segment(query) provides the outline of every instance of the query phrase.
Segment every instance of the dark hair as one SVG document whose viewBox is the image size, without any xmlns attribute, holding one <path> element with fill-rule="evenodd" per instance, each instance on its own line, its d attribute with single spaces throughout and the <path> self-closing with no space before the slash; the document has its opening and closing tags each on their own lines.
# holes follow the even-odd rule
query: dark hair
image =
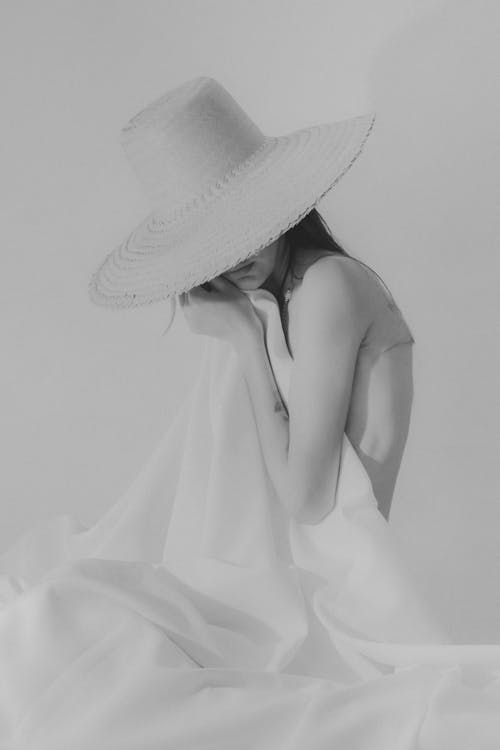
<svg viewBox="0 0 500 750">
<path fill-rule="evenodd" d="M 313 249 L 321 248 L 347 256 L 349 255 L 342 246 L 336 240 L 326 222 L 317 209 L 313 208 L 297 224 L 286 231 L 285 236 L 293 250 L 299 247 L 305 248 L 310 246 Z"/>
<path fill-rule="evenodd" d="M 317 209 L 313 208 L 294 226 L 284 234 L 289 245 L 290 255 L 290 265 L 294 278 L 302 278 L 295 273 L 298 267 L 297 258 L 298 250 L 316 252 L 320 250 L 326 253 L 337 254 L 349 257 L 367 268 L 375 274 L 384 286 L 391 297 L 391 293 L 384 281 L 371 267 L 346 251 L 335 238 L 327 223 Z"/>
<path fill-rule="evenodd" d="M 352 258 L 369 269 L 377 276 L 392 298 L 391 293 L 382 279 L 372 268 L 350 254 L 338 243 L 326 222 L 317 209 L 313 208 L 294 226 L 287 230 L 284 235 L 289 246 L 289 262 L 294 278 L 302 278 L 296 274 L 299 266 L 298 259 L 298 251 L 309 250 L 314 253 L 322 249 L 326 253 L 337 254 Z M 175 315 L 175 298 L 173 298 L 173 313 L 168 326 L 162 335 L 166 334 L 172 325 Z M 306 263 L 304 270 L 308 267 Z"/>
</svg>

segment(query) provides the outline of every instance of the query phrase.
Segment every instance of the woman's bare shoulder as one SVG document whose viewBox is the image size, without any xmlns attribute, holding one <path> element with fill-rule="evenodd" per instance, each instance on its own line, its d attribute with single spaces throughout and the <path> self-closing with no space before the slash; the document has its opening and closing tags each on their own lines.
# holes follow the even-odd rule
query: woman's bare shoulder
<svg viewBox="0 0 500 750">
<path fill-rule="evenodd" d="M 309 264 L 303 274 L 302 281 L 302 296 L 327 302 L 335 297 L 339 304 L 348 304 L 350 310 L 364 323 L 368 324 L 372 322 L 374 309 L 372 289 L 366 274 L 355 259 L 345 256 L 329 253 L 324 253 L 313 259 Z"/>
<path fill-rule="evenodd" d="M 319 250 L 301 261 L 304 269 L 305 267 L 304 275 L 311 274 L 320 276 L 324 272 L 337 275 L 340 278 L 355 284 L 357 287 L 364 288 L 366 280 L 366 274 L 360 263 L 354 258 L 347 255 L 343 255 L 326 250 Z"/>
<path fill-rule="evenodd" d="M 299 260 L 296 277 L 300 281 L 294 285 L 288 308 L 288 318 L 287 333 L 292 357 L 297 350 L 300 331 L 309 331 L 311 324 L 315 329 L 319 326 L 330 328 L 330 321 L 351 329 L 351 337 L 363 339 L 373 321 L 373 308 L 369 303 L 370 293 L 353 261 L 347 256 L 337 255 L 328 250 L 319 249 L 305 253 Z"/>
</svg>

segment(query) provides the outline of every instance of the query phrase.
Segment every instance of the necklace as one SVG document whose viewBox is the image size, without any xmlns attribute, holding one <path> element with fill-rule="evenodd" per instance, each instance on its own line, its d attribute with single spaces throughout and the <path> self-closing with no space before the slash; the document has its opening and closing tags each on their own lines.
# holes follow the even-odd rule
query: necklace
<svg viewBox="0 0 500 750">
<path fill-rule="evenodd" d="M 291 266 L 291 254 L 289 251 L 287 265 L 277 296 L 282 322 L 284 324 L 284 328 L 288 326 L 288 304 L 290 300 L 293 286 L 293 273 L 290 277 L 285 285 Z"/>
</svg>

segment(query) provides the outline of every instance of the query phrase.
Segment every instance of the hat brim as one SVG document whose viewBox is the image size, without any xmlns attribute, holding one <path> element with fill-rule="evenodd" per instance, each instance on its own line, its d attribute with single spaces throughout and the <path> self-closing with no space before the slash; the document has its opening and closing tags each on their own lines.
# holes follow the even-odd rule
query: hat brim
<svg viewBox="0 0 500 750">
<path fill-rule="evenodd" d="M 225 272 L 270 244 L 283 233 L 296 224 L 333 188 L 358 157 L 374 125 L 375 113 L 370 113 L 340 121 L 309 127 L 279 137 L 266 137 L 263 145 L 232 174 L 174 214 L 168 214 L 168 207 L 158 207 L 141 222 L 118 247 L 109 253 L 90 279 L 88 290 L 90 298 L 95 304 L 113 308 L 136 307 L 160 301 L 189 290 Z"/>
</svg>

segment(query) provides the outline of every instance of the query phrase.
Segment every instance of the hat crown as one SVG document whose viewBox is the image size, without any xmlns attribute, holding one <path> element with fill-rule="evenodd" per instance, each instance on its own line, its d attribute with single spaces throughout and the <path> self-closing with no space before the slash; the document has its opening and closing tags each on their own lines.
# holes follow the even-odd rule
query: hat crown
<svg viewBox="0 0 500 750">
<path fill-rule="evenodd" d="M 266 137 L 225 88 L 213 78 L 199 76 L 169 91 L 135 115 L 121 130 L 121 142 L 131 166 L 146 192 L 153 206 L 165 208 L 169 213 L 185 205 L 236 168 L 266 141 Z"/>
</svg>

